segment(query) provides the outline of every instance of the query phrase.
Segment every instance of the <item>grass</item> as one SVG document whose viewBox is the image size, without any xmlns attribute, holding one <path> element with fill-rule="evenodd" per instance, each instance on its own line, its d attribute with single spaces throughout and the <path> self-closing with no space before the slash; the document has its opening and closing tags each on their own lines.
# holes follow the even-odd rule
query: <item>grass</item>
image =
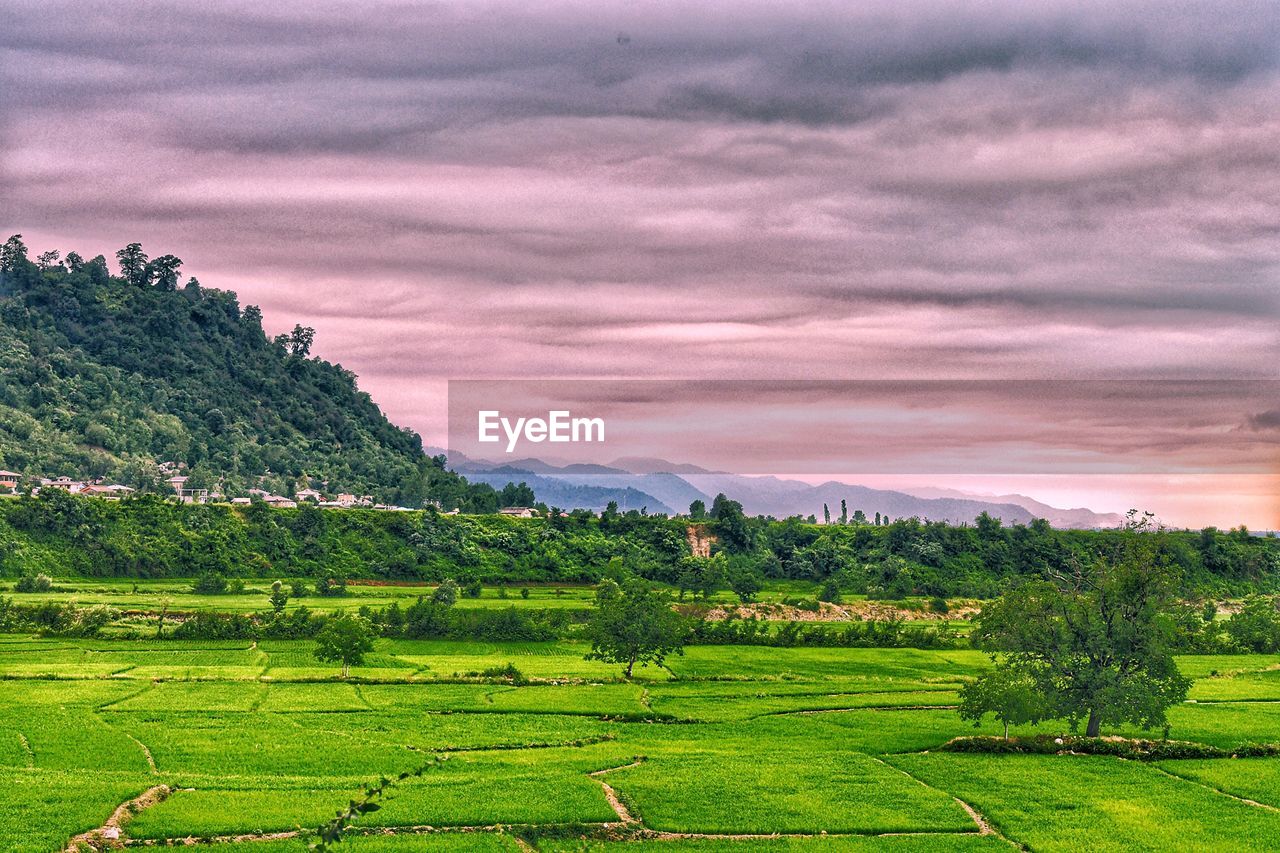
<svg viewBox="0 0 1280 853">
<path fill-rule="evenodd" d="M 975 807 L 1008 838 L 1036 850 L 1162 848 L 1264 849 L 1280 846 L 1280 814 L 1240 799 L 1280 806 L 1280 773 L 1274 760 L 1171 761 L 1150 765 L 1097 757 L 931 753 L 955 735 L 999 732 L 992 720 L 975 730 L 951 710 L 959 685 L 986 665 L 984 656 L 966 651 L 696 647 L 629 684 L 618 680 L 618 667 L 582 660 L 582 644 L 383 641 L 348 683 L 313 659 L 310 642 L 202 642 L 38 639 L 0 636 L 0 741 L 0 850 L 59 850 L 72 835 L 100 825 L 116 806 L 154 784 L 171 785 L 175 794 L 138 814 L 125 830 L 136 841 L 313 829 L 377 778 L 420 766 L 431 754 L 448 753 L 444 767 L 396 787 L 381 808 L 358 821 L 363 828 L 414 833 L 350 838 L 342 846 L 358 853 L 518 849 L 517 831 L 540 851 L 603 850 L 638 846 L 668 851 L 811 850 L 981 851 L 1010 848 L 999 836 L 985 835 L 956 797 Z M 1272 655 L 1182 658 L 1197 700 L 1170 710 L 1171 736 L 1228 747 L 1280 739 L 1280 659 Z M 621 832 L 605 784 L 647 829 L 675 836 L 610 842 Z M 302 853 L 307 838 L 220 844 L 219 850 Z M 509 663 L 541 682 L 519 686 L 468 675 Z M 509 832 L 421 832 L 422 826 L 453 829 L 516 824 Z M 745 840 L 726 836 L 775 833 L 796 836 Z M 1048 725 L 1017 732 L 1062 730 Z"/>
</svg>

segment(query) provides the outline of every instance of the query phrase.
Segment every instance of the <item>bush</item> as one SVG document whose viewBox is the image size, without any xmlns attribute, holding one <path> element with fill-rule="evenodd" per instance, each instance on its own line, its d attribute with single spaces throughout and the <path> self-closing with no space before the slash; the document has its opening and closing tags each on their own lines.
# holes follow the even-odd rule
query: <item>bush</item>
<svg viewBox="0 0 1280 853">
<path fill-rule="evenodd" d="M 482 582 L 478 579 L 470 579 L 462 588 L 462 594 L 466 597 L 476 599 L 480 598 L 482 593 Z"/>
<path fill-rule="evenodd" d="M 1272 757 L 1280 755 L 1280 744 L 1245 744 L 1229 750 L 1197 742 L 1114 738 L 1093 738 L 1070 735 L 1036 735 L 1028 737 L 1015 737 L 1008 740 L 992 736 L 979 736 L 955 738 L 940 747 L 941 751 L 968 753 L 1075 754 L 1103 755 L 1143 761 L 1248 757 Z"/>
<path fill-rule="evenodd" d="M 947 614 L 949 611 L 949 606 L 945 598 L 939 597 L 935 597 L 929 601 L 929 607 L 934 613 L 943 614 Z"/>
<path fill-rule="evenodd" d="M 45 592 L 49 591 L 52 587 L 52 579 L 41 572 L 40 574 L 24 576 L 18 580 L 14 587 L 15 591 L 24 593 Z"/>
<path fill-rule="evenodd" d="M 479 676 L 485 678 L 499 679 L 510 682 L 514 685 L 520 685 L 527 684 L 528 680 L 518 668 L 514 664 L 509 662 L 504 667 L 495 667 L 486 669 L 480 672 Z"/>
<path fill-rule="evenodd" d="M 432 594 L 431 599 L 432 603 L 448 607 L 452 607 L 456 602 L 458 597 L 459 589 L 457 582 L 450 578 L 445 578 Z"/>
<path fill-rule="evenodd" d="M 193 592 L 197 594 L 210 595 L 224 594 L 227 590 L 227 581 L 220 573 L 214 572 L 207 572 L 199 577 L 193 586 Z"/>
<path fill-rule="evenodd" d="M 833 579 L 828 579 L 822 586 L 817 596 L 818 600 L 834 604 L 839 604 L 842 600 L 840 589 L 838 583 Z"/>
</svg>

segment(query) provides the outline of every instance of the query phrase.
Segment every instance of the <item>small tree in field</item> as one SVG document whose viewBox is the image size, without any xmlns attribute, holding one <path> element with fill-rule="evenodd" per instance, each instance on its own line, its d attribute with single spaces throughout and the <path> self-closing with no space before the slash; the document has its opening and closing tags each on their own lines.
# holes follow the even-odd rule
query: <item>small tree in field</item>
<svg viewBox="0 0 1280 853">
<path fill-rule="evenodd" d="M 351 666 L 363 664 L 364 656 L 373 650 L 375 633 L 372 625 L 368 620 L 348 613 L 329 619 L 316 637 L 317 645 L 313 652 L 316 658 L 322 661 L 342 664 L 342 678 L 348 677 Z"/>
<path fill-rule="evenodd" d="M 1004 739 L 1008 740 L 1009 726 L 1040 722 L 1043 717 L 1044 708 L 1031 680 L 1009 670 L 995 670 L 961 687 L 959 712 L 962 719 L 972 720 L 976 728 L 986 714 L 991 713 L 1004 726 Z"/>
<path fill-rule="evenodd" d="M 281 580 L 275 580 L 271 587 L 272 592 L 269 598 L 269 602 L 273 608 L 274 612 L 278 615 L 282 613 L 288 601 L 289 595 L 283 588 Z"/>
<path fill-rule="evenodd" d="M 646 666 L 652 663 L 660 666 L 668 653 L 682 654 L 686 630 L 683 620 L 671 607 L 670 597 L 652 588 L 642 579 L 632 578 L 620 585 L 608 579 L 601 584 L 597 593 L 596 608 L 586 629 L 593 648 L 585 659 L 624 664 L 625 677 L 631 678 L 636 663 Z"/>
</svg>

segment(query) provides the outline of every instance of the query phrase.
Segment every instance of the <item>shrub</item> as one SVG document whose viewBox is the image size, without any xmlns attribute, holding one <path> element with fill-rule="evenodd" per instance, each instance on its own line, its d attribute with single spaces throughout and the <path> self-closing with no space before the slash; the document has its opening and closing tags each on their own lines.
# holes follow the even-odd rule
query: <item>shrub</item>
<svg viewBox="0 0 1280 853">
<path fill-rule="evenodd" d="M 433 603 L 447 607 L 451 607 L 456 603 L 459 592 L 459 588 L 457 582 L 451 578 L 445 578 L 432 594 L 431 599 Z"/>
<path fill-rule="evenodd" d="M 462 588 L 462 594 L 466 597 L 476 599 L 480 598 L 482 593 L 482 582 L 478 579 L 470 579 Z"/>
<path fill-rule="evenodd" d="M 949 611 L 949 606 L 945 598 L 939 596 L 931 599 L 929 603 L 929 606 L 932 611 L 939 614 L 947 614 Z"/>
<path fill-rule="evenodd" d="M 823 584 L 817 596 L 818 600 L 834 604 L 839 604 L 842 600 L 840 589 L 838 583 L 833 579 L 827 579 Z"/>
<path fill-rule="evenodd" d="M 198 578 L 193 587 L 193 592 L 197 594 L 212 595 L 224 594 L 227 590 L 227 581 L 220 573 L 214 572 L 207 572 Z"/>
<path fill-rule="evenodd" d="M 52 581 L 50 577 L 42 573 L 34 575 L 28 575 L 24 576 L 17 581 L 14 588 L 16 592 L 30 593 L 37 592 L 48 592 L 52 587 Z"/>
</svg>

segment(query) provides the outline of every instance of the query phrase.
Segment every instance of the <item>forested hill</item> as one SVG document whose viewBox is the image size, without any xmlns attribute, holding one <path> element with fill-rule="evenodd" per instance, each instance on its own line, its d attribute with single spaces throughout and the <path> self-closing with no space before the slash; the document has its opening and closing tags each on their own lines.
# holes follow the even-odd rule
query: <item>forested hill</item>
<svg viewBox="0 0 1280 853">
<path fill-rule="evenodd" d="M 32 261 L 18 236 L 0 249 L 0 466 L 32 476 L 108 477 L 144 489 L 159 481 L 159 461 L 185 464 L 193 487 L 222 488 L 229 497 L 256 485 L 282 494 L 305 483 L 325 484 L 324 491 L 374 495 L 378 500 L 414 505 L 431 496 L 452 505 L 497 504 L 489 486 L 471 486 L 424 455 L 419 435 L 390 423 L 348 370 L 310 355 L 312 330 L 298 326 L 292 334 L 268 338 L 257 306 L 240 307 L 235 293 L 202 287 L 193 277 L 180 285 L 180 260 L 170 255 L 149 259 L 135 243 L 117 253 L 120 275 L 113 275 L 102 255 L 87 261 L 74 252 L 47 252 Z"/>
</svg>

